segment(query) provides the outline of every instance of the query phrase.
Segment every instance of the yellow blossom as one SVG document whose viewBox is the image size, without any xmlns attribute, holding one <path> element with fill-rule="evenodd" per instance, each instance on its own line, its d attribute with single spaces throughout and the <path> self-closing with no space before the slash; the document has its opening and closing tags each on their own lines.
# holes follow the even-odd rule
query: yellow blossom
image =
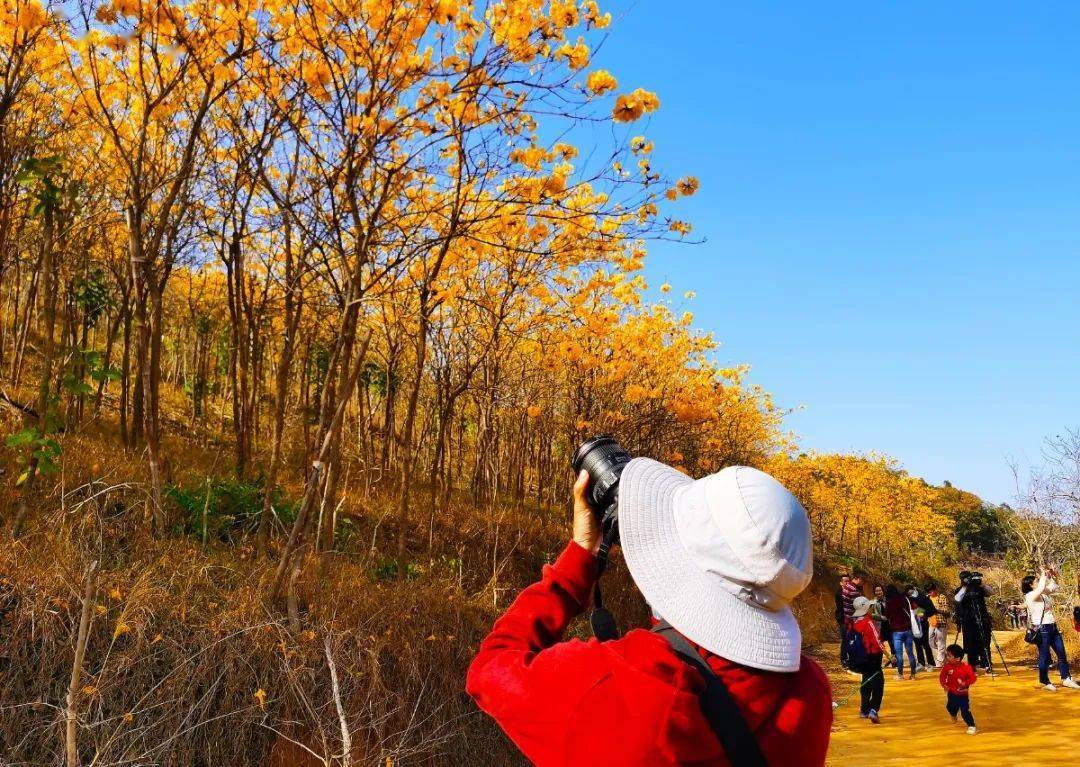
<svg viewBox="0 0 1080 767">
<path fill-rule="evenodd" d="M 632 122 L 638 119 L 643 115 L 655 111 L 659 106 L 659 101 L 655 94 L 639 88 L 629 94 L 623 94 L 618 97 L 613 112 L 613 119 L 618 122 Z"/>
<path fill-rule="evenodd" d="M 555 54 L 557 58 L 565 58 L 571 69 L 581 69 L 588 65 L 590 58 L 590 50 L 580 37 L 578 41 L 575 45 L 565 44 L 558 49 Z"/>
<path fill-rule="evenodd" d="M 595 70 L 588 75 L 586 82 L 586 86 L 589 91 L 595 95 L 602 95 L 617 88 L 617 81 L 609 71 L 602 69 Z"/>
<path fill-rule="evenodd" d="M 678 192 L 684 196 L 691 196 L 699 189 L 699 181 L 694 176 L 688 176 L 681 179 L 677 182 L 677 186 Z"/>
<path fill-rule="evenodd" d="M 16 21 L 17 26 L 27 33 L 32 33 L 44 25 L 48 19 L 48 14 L 36 0 L 31 0 L 19 9 Z"/>
</svg>

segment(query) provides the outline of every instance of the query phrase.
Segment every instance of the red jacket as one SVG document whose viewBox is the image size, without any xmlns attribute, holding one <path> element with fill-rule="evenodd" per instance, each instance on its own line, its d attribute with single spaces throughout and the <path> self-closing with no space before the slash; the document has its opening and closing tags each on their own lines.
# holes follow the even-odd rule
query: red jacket
<svg viewBox="0 0 1080 767">
<path fill-rule="evenodd" d="M 853 629 L 862 635 L 863 645 L 867 653 L 871 655 L 882 653 L 882 648 L 879 631 L 875 621 L 869 614 L 856 620 L 853 625 Z"/>
<path fill-rule="evenodd" d="M 705 685 L 698 672 L 679 659 L 663 636 L 638 629 L 615 641 L 561 641 L 568 624 L 588 603 L 596 576 L 596 558 L 572 542 L 553 566 L 545 566 L 542 580 L 524 590 L 494 626 L 468 671 L 466 689 L 482 709 L 493 717 L 529 760 L 542 767 L 592 765 L 671 767 L 686 765 L 723 767 L 729 764 L 700 708 L 698 695 Z M 778 673 L 751 669 L 699 650 L 732 694 L 772 766 L 819 767 L 824 764 L 832 720 L 830 684 L 819 666 L 805 656 L 797 673 Z"/>
<path fill-rule="evenodd" d="M 939 676 L 939 683 L 951 694 L 966 696 L 971 685 L 975 684 L 977 680 L 976 672 L 970 665 L 962 661 L 948 660 L 943 666 Z"/>
</svg>

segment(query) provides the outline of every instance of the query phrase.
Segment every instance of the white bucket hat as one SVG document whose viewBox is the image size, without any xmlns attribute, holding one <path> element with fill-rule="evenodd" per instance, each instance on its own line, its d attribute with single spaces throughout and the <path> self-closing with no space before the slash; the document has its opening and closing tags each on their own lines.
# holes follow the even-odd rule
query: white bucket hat
<svg viewBox="0 0 1080 767">
<path fill-rule="evenodd" d="M 865 616 L 870 610 L 872 604 L 870 600 L 863 596 L 854 598 L 853 603 L 853 617 L 857 618 Z"/>
<path fill-rule="evenodd" d="M 624 468 L 619 485 L 619 519 L 621 546 L 632 577 L 651 607 L 687 638 L 717 655 L 753 668 L 787 673 L 800 669 L 801 633 L 789 603 L 807 586 L 812 576 L 812 545 L 809 518 L 797 499 L 770 475 L 749 467 L 731 467 L 696 481 L 670 467 L 648 458 L 635 458 Z"/>
</svg>

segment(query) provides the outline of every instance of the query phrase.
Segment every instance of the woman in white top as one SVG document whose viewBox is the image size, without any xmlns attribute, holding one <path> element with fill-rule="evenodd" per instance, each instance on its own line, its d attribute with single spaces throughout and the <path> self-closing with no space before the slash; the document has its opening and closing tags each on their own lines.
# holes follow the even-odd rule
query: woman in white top
<svg viewBox="0 0 1080 767">
<path fill-rule="evenodd" d="M 1057 658 L 1059 671 L 1063 686 L 1080 690 L 1080 685 L 1071 678 L 1067 656 L 1062 637 L 1056 625 L 1051 594 L 1057 590 L 1054 571 L 1044 567 L 1038 580 L 1032 575 L 1027 576 L 1022 580 L 1021 587 L 1027 608 L 1030 625 L 1039 631 L 1039 657 L 1038 664 L 1040 684 L 1048 691 L 1056 691 L 1056 687 L 1049 679 L 1050 651 L 1053 650 Z"/>
</svg>

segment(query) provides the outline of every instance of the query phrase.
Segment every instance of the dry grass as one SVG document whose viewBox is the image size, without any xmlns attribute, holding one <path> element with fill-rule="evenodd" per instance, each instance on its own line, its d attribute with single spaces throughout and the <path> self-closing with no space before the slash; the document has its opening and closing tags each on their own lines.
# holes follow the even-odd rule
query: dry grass
<svg viewBox="0 0 1080 767">
<path fill-rule="evenodd" d="M 433 577 L 406 583 L 374 581 L 363 564 L 343 558 L 329 563 L 320 575 L 313 565 L 301 585 L 304 632 L 292 637 L 280 606 L 264 603 L 269 565 L 235 550 L 207 550 L 186 540 L 153 541 L 142 534 L 143 523 L 127 510 L 105 519 L 101 533 L 71 528 L 34 536 L 0 553 L 5 613 L 0 643 L 9 671 L 0 678 L 0 753 L 23 764 L 54 764 L 60 755 L 60 707 L 71 668 L 82 569 L 93 556 L 102 560 L 86 660 L 79 737 L 82 756 L 99 764 L 265 765 L 276 742 L 291 738 L 323 756 L 341 752 L 340 724 L 331 691 L 324 640 L 329 639 L 341 685 L 341 700 L 354 741 L 353 763 L 385 765 L 387 756 L 399 763 L 462 763 L 463 754 L 483 755 L 486 763 L 511 763 L 505 743 L 471 707 L 461 692 L 463 672 L 489 621 L 491 610 L 479 606 L 491 596 L 466 594 L 452 578 Z M 111 544 L 94 551 L 94 538 L 108 538 Z"/>
<path fill-rule="evenodd" d="M 514 748 L 462 692 L 465 670 L 496 615 L 566 543 L 564 514 L 504 504 L 483 512 L 457 498 L 430 531 L 426 493 L 418 492 L 410 539 L 413 567 L 406 582 L 387 570 L 396 537 L 389 497 L 353 477 L 341 508 L 354 532 L 342 550 L 321 560 L 310 559 L 298 584 L 302 632 L 292 635 L 284 606 L 266 601 L 273 561 L 257 561 L 250 547 L 177 536 L 158 541 L 147 534 L 145 466 L 141 456 L 120 450 L 114 429 L 92 421 L 64 436 L 64 470 L 46 484 L 25 536 L 0 550 L 0 721 L 0 754 L 17 764 L 51 765 L 63 760 L 63 701 L 71 672 L 84 572 L 92 560 L 100 563 L 79 706 L 78 746 L 84 763 L 190 765 L 342 764 L 342 717 L 352 741 L 350 762 L 355 765 L 479 763 L 497 765 L 522 763 Z M 188 485 L 230 474 L 231 456 L 224 445 L 171 437 L 172 481 Z M 610 579 L 614 610 L 642 620 L 644 609 L 619 575 Z M 326 641 L 339 679 L 339 701 L 333 697 Z M 16 495 L 8 489 L 7 508 Z"/>
</svg>

